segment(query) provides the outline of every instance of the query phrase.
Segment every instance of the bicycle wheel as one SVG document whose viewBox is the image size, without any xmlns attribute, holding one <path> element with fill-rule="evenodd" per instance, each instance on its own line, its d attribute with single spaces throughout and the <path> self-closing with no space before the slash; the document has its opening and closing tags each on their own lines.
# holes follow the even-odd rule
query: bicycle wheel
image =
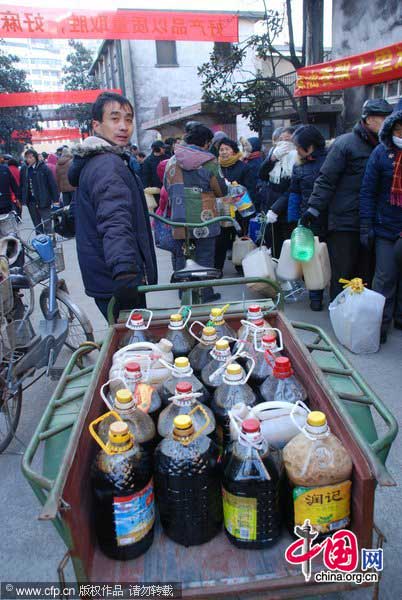
<svg viewBox="0 0 402 600">
<path fill-rule="evenodd" d="M 0 375 L 0 453 L 4 451 L 13 439 L 17 428 L 21 412 L 22 398 L 22 385 L 18 386 L 17 390 L 13 393 L 8 389 L 6 381 L 3 376 Z"/>
<path fill-rule="evenodd" d="M 67 338 L 65 344 L 69 349 L 73 351 L 77 350 L 81 343 L 88 341 L 94 341 L 93 328 L 86 314 L 81 310 L 79 306 L 73 303 L 68 293 L 58 289 L 56 293 L 56 300 L 59 311 L 60 317 L 69 321 L 69 329 Z M 40 297 L 40 305 L 43 315 L 46 317 L 48 310 L 49 288 L 44 288 Z"/>
</svg>

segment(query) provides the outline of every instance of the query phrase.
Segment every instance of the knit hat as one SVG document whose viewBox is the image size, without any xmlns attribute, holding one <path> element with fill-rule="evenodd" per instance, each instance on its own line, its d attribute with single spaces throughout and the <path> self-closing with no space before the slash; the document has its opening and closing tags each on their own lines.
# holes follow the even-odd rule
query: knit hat
<svg viewBox="0 0 402 600">
<path fill-rule="evenodd" d="M 223 131 L 219 131 L 215 132 L 211 143 L 214 144 L 220 141 L 224 138 L 226 138 L 228 137 L 226 133 Z"/>
</svg>

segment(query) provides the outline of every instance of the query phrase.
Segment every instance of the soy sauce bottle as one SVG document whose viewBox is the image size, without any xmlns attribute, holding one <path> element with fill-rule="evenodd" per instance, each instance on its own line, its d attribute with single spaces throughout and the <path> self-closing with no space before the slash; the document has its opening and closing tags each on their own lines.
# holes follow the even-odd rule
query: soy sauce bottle
<svg viewBox="0 0 402 600">
<path fill-rule="evenodd" d="M 168 327 L 168 331 L 166 337 L 173 345 L 172 351 L 174 358 L 185 356 L 188 356 L 195 344 L 195 340 L 186 329 L 186 323 L 188 322 L 188 318 L 184 322 L 182 313 L 176 313 L 171 315 Z"/>
<path fill-rule="evenodd" d="M 261 433 L 259 420 L 254 419 L 248 419 L 243 422 L 238 441 L 234 442 L 229 449 L 225 459 L 225 465 L 222 483 L 222 489 L 225 533 L 232 544 L 242 549 L 262 549 L 273 545 L 279 538 L 281 531 L 281 524 L 280 499 L 282 478 L 274 461 L 269 452 L 267 443 Z"/>
</svg>

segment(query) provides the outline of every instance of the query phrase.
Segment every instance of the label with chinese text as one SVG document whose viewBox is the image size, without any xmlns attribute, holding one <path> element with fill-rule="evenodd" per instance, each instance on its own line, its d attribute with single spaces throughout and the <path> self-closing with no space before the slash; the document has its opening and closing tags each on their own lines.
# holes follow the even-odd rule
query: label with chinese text
<svg viewBox="0 0 402 600">
<path fill-rule="evenodd" d="M 123 546 L 137 542 L 144 538 L 151 529 L 154 523 L 155 517 L 155 508 L 153 484 L 152 478 L 147 486 L 139 492 L 128 496 L 114 497 L 113 502 L 117 546 Z"/>
<path fill-rule="evenodd" d="M 257 536 L 257 499 L 245 497 L 237 496 L 222 488 L 224 520 L 224 524 L 227 531 L 234 537 L 240 540 L 255 541 Z"/>
<path fill-rule="evenodd" d="M 338 484 L 328 486 L 308 487 L 304 487 L 298 486 L 293 489 L 294 517 L 295 525 L 301 526 L 307 518 L 309 519 L 312 526 L 321 533 L 328 533 L 342 528 L 346 528 L 350 522 L 351 481 L 347 480 Z"/>
</svg>

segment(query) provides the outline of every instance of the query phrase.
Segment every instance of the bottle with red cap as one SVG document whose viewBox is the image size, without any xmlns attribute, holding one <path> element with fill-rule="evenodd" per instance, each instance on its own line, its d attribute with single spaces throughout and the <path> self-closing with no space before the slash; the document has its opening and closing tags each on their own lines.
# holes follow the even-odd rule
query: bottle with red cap
<svg viewBox="0 0 402 600">
<path fill-rule="evenodd" d="M 152 317 L 152 312 L 150 311 L 134 309 L 130 314 L 125 327 L 130 331 L 122 337 L 121 347 L 134 343 L 147 342 L 155 342 L 154 338 L 149 334 L 149 327 Z M 148 312 L 150 316 L 147 323 L 145 323 L 143 312 Z"/>
<path fill-rule="evenodd" d="M 113 398 L 117 390 L 123 387 L 129 389 L 136 401 L 137 407 L 142 411 L 149 414 L 156 424 L 162 406 L 162 402 L 159 394 L 155 386 L 148 384 L 142 382 L 143 374 L 140 364 L 134 361 L 125 362 L 121 376 L 115 379 L 110 381 L 110 393 Z"/>
<path fill-rule="evenodd" d="M 168 405 L 171 397 L 175 395 L 177 382 L 185 381 L 191 384 L 194 393 L 200 393 L 199 402 L 209 405 L 210 401 L 210 393 L 198 378 L 194 374 L 193 370 L 187 357 L 179 357 L 175 359 L 173 366 L 161 361 L 170 371 L 170 377 L 160 386 L 158 391 L 164 406 Z"/>
<path fill-rule="evenodd" d="M 238 337 L 239 341 L 235 346 L 235 351 L 242 349 L 251 351 L 256 343 L 261 344 L 261 340 L 266 331 L 271 328 L 271 327 L 268 321 L 264 319 L 263 313 L 260 305 L 257 304 L 248 306 L 246 319 L 241 321 L 242 325 L 238 331 Z M 243 340 L 243 344 L 239 343 Z"/>
<path fill-rule="evenodd" d="M 255 361 L 255 366 L 250 376 L 250 385 L 257 391 L 262 384 L 272 373 L 275 359 L 281 356 L 277 343 L 277 339 L 275 331 L 271 330 L 272 331 L 267 331 L 262 338 L 260 347 L 256 348 L 253 357 Z M 251 360 L 249 358 L 246 363 L 248 370 L 251 366 Z"/>
<path fill-rule="evenodd" d="M 205 413 L 208 415 L 209 423 L 205 429 L 204 433 L 209 436 L 215 432 L 215 419 L 211 410 L 205 406 L 202 407 L 203 410 L 198 409 L 201 405 L 198 399 L 203 395 L 193 391 L 192 383 L 188 381 L 181 381 L 176 384 L 175 393 L 170 399 L 169 405 L 163 410 L 159 416 L 158 423 L 158 432 L 161 437 L 165 438 L 173 432 L 174 426 L 173 422 L 176 416 L 185 414 L 186 415 L 190 414 L 196 432 L 203 427 L 205 423 Z"/>
<path fill-rule="evenodd" d="M 291 403 L 295 403 L 300 400 L 304 402 L 307 400 L 307 393 L 303 386 L 294 374 L 291 362 L 288 357 L 279 357 L 275 359 L 272 375 L 268 376 L 261 386 L 259 392 L 264 402 L 275 401 L 281 401 Z"/>
<path fill-rule="evenodd" d="M 233 443 L 227 453 L 222 482 L 222 489 L 225 532 L 231 543 L 240 548 L 249 549 L 262 549 L 272 545 L 280 538 L 282 520 L 280 506 L 280 496 L 282 481 L 282 475 L 279 471 L 273 458 L 270 454 L 267 443 L 262 435 L 259 422 L 256 418 L 243 421 L 238 440 Z"/>
</svg>

